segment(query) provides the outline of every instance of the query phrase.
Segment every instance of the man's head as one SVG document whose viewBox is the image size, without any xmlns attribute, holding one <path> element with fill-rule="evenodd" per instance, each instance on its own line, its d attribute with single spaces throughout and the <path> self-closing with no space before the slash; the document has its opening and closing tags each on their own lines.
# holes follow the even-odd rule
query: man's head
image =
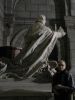
<svg viewBox="0 0 75 100">
<path fill-rule="evenodd" d="M 46 17 L 44 15 L 40 15 L 36 20 L 36 22 L 40 22 L 45 25 L 46 21 Z"/>
<path fill-rule="evenodd" d="M 62 71 L 66 69 L 66 64 L 64 60 L 60 60 L 59 62 L 58 60 L 58 70 Z"/>
</svg>

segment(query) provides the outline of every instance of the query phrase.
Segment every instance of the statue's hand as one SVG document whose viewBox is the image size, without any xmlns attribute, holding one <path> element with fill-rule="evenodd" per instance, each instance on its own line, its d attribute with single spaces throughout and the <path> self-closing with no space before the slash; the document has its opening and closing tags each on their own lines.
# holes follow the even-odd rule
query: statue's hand
<svg viewBox="0 0 75 100">
<path fill-rule="evenodd" d="M 61 32 L 63 36 L 67 34 L 66 33 L 62 27 L 60 26 L 58 30 L 58 32 Z"/>
<path fill-rule="evenodd" d="M 53 32 L 55 33 L 57 38 L 61 38 L 66 35 L 66 32 L 64 32 L 63 28 L 60 26 L 57 32 Z"/>
</svg>

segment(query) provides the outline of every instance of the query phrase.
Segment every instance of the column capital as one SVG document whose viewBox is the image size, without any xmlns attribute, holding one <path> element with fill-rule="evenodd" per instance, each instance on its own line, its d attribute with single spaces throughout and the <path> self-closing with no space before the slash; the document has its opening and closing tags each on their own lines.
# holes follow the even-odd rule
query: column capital
<svg viewBox="0 0 75 100">
<path fill-rule="evenodd" d="M 65 16 L 64 19 L 65 19 L 65 23 L 66 27 L 68 27 L 74 29 L 75 29 L 75 16 Z"/>
</svg>

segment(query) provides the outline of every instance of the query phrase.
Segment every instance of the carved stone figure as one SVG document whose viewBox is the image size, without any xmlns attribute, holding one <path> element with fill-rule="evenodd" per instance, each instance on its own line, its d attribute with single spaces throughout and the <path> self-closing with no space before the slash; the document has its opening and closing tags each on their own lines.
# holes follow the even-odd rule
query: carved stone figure
<svg viewBox="0 0 75 100">
<path fill-rule="evenodd" d="M 25 77 L 25 78 L 33 75 L 43 64 L 45 62 L 48 60 L 48 57 L 51 53 L 56 43 L 57 39 L 62 37 L 66 34 L 62 28 L 60 27 L 58 31 L 57 32 L 55 31 L 53 32 L 49 27 L 45 26 L 46 21 L 46 17 L 44 15 L 40 15 L 36 20 L 34 24 L 29 28 L 25 36 L 25 42 L 24 47 L 21 51 L 15 58 L 13 62 L 16 62 L 13 64 L 16 64 L 16 66 L 12 64 L 11 65 L 10 69 L 12 69 L 11 71 L 18 74 L 19 73 L 23 74 L 21 76 Z"/>
<path fill-rule="evenodd" d="M 19 55 L 17 56 L 16 56 L 15 60 L 16 62 L 20 62 L 23 67 L 26 68 L 26 72 L 27 70 L 26 75 L 28 76 L 32 75 L 35 71 L 36 73 L 36 70 L 40 68 L 40 67 L 43 63 L 45 61 L 49 58 L 48 57 L 52 51 L 58 38 L 60 38 L 64 36 L 65 34 L 64 30 L 60 27 L 58 31 L 57 32 L 53 32 L 49 27 L 45 26 L 46 21 L 46 17 L 44 15 L 40 15 L 36 20 L 34 24 L 31 26 L 27 32 L 27 34 L 25 36 L 25 45 L 23 49 Z"/>
</svg>

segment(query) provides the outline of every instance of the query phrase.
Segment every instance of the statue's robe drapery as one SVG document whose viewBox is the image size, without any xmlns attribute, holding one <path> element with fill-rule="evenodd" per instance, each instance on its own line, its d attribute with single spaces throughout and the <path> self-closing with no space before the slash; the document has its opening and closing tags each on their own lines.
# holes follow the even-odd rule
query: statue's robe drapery
<svg viewBox="0 0 75 100">
<path fill-rule="evenodd" d="M 22 66 L 27 69 L 26 70 L 25 74 L 27 77 L 33 75 L 37 70 L 38 69 L 40 68 L 43 63 L 43 62 L 47 60 L 49 55 L 50 55 L 53 49 L 58 38 L 59 38 L 65 35 L 64 32 L 52 32 L 50 28 L 47 27 L 39 22 L 34 24 L 29 28 L 29 29 L 26 36 L 25 37 L 25 45 L 22 51 L 21 52 L 14 60 L 16 60 L 16 62 L 21 62 Z"/>
</svg>

